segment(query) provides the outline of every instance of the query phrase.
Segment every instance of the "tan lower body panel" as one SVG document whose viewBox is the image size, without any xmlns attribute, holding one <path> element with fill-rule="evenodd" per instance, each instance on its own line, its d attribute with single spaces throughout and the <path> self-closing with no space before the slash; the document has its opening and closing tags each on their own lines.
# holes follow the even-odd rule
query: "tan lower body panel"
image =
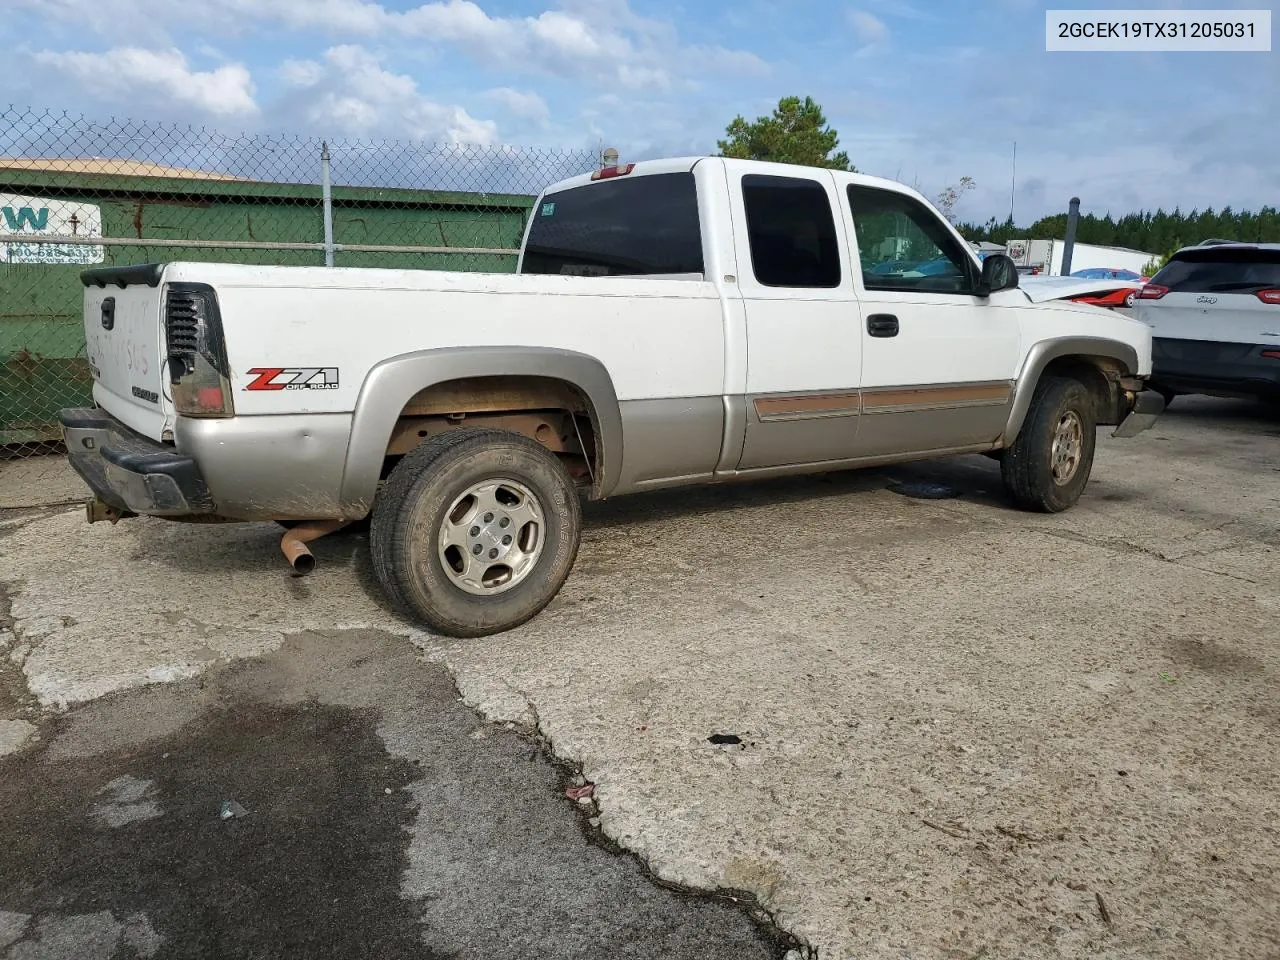
<svg viewBox="0 0 1280 960">
<path fill-rule="evenodd" d="M 994 442 L 1003 431 L 1014 396 L 1014 381 L 974 382 L 880 387 L 800 394 L 756 396 L 751 399 L 741 470 L 803 462 L 916 453 Z"/>
<path fill-rule="evenodd" d="M 860 391 L 783 397 L 776 396 L 756 397 L 753 402 L 757 418 L 763 422 L 778 420 L 806 419 L 816 417 L 857 415 L 860 411 Z"/>
<path fill-rule="evenodd" d="M 757 420 L 761 422 L 864 414 L 909 412 L 989 405 L 999 406 L 1010 404 L 1013 394 L 1014 381 L 986 381 L 970 383 L 877 387 L 831 392 L 755 396 L 752 401 Z"/>
<path fill-rule="evenodd" d="M 861 391 L 861 412 L 870 414 L 931 411 L 978 406 L 1006 406 L 1012 401 L 1013 381 L 987 382 L 901 387 L 886 387 L 866 388 Z"/>
</svg>

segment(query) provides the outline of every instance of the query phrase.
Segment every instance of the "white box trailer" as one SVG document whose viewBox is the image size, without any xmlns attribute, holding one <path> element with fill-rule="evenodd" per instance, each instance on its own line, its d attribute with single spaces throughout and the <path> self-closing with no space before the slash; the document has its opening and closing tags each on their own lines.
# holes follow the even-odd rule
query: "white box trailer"
<svg viewBox="0 0 1280 960">
<path fill-rule="evenodd" d="M 1088 244 L 1078 242 L 1074 245 L 1071 267 L 1071 272 L 1094 267 L 1125 269 L 1141 274 L 1144 266 L 1155 258 L 1153 254 L 1126 248 Z M 1007 242 L 1006 253 L 1020 266 L 1040 267 L 1039 274 L 1047 276 L 1061 276 L 1064 241 L 1055 239 L 1015 239 Z"/>
</svg>

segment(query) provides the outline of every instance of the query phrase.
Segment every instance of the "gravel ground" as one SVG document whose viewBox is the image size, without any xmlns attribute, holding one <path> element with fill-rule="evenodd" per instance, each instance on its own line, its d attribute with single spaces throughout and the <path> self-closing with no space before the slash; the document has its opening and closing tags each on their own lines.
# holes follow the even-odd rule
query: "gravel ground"
<svg viewBox="0 0 1280 960">
<path fill-rule="evenodd" d="M 276 651 L 306 630 L 370 629 L 447 667 L 467 702 L 491 719 L 527 722 L 595 783 L 601 830 L 666 880 L 695 888 L 749 890 L 786 930 L 827 957 L 1274 957 L 1280 954 L 1280 835 L 1275 810 L 1280 704 L 1275 685 L 1280 594 L 1280 419 L 1250 404 L 1181 398 L 1152 431 L 1130 441 L 1101 440 L 1093 481 L 1079 507 L 1058 517 L 1016 513 L 1001 500 L 995 463 L 974 457 L 897 469 L 647 495 L 590 506 L 579 564 L 558 601 L 526 628 L 480 641 L 448 641 L 420 632 L 384 611 L 360 534 L 320 542 L 318 571 L 306 581 L 287 578 L 270 526 L 184 527 L 153 520 L 85 527 L 78 513 L 15 514 L 0 520 L 0 580 L 11 604 L 10 662 L 22 682 L 0 717 L 26 720 L 21 695 L 57 710 L 143 684 L 193 677 L 226 661 Z M 893 491 L 894 482 L 947 484 L 955 497 L 919 500 Z M 42 750 L 51 724 L 45 720 L 20 757 Z"/>
</svg>

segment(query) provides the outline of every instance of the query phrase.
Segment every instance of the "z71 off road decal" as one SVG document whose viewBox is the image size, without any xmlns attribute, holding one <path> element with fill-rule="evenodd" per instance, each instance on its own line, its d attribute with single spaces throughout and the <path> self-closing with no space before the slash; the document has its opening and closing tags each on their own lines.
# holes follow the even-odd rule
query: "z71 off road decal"
<svg viewBox="0 0 1280 960">
<path fill-rule="evenodd" d="M 243 388 L 252 391 L 302 390 L 320 390 L 337 389 L 339 385 L 339 369 L 334 367 L 323 368 L 252 368 L 247 373 L 255 378 Z"/>
</svg>

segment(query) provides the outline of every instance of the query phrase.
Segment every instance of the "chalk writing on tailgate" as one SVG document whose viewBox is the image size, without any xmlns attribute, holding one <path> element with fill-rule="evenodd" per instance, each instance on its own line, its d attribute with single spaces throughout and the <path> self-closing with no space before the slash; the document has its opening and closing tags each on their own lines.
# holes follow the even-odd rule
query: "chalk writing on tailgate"
<svg viewBox="0 0 1280 960">
<path fill-rule="evenodd" d="M 101 405 L 107 407 L 128 427 L 155 440 L 161 439 L 172 415 L 172 408 L 165 390 L 163 328 L 160 321 L 163 292 L 157 271 L 154 284 L 143 282 L 86 283 L 84 293 L 84 321 L 87 357 L 94 382 L 94 399 Z"/>
</svg>

